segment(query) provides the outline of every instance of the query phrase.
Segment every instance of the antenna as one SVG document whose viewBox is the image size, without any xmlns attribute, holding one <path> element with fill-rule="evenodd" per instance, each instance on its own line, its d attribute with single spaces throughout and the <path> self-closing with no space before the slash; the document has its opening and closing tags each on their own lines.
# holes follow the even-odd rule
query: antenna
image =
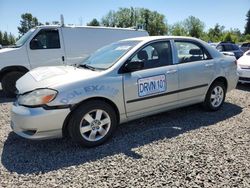
<svg viewBox="0 0 250 188">
<path fill-rule="evenodd" d="M 62 13 L 60 16 L 61 26 L 64 26 L 64 18 Z"/>
</svg>

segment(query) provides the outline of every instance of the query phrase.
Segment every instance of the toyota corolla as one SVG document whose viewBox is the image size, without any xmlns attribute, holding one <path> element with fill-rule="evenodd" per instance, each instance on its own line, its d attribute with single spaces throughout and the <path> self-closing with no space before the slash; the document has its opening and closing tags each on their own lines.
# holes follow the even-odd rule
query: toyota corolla
<svg viewBox="0 0 250 188">
<path fill-rule="evenodd" d="M 199 39 L 184 37 L 160 36 L 162 37 L 148 37 L 128 39 L 113 43 L 98 50 L 80 64 L 73 66 L 44 67 L 33 69 L 17 81 L 18 96 L 12 107 L 11 127 L 16 134 L 29 139 L 44 139 L 60 137 L 68 135 L 75 141 L 84 146 L 90 147 L 102 144 L 111 136 L 117 125 L 132 120 L 176 108 L 198 103 L 202 103 L 205 109 L 212 111 L 219 110 L 223 104 L 227 92 L 235 88 L 238 80 L 236 63 L 234 57 L 226 57 Z"/>
</svg>

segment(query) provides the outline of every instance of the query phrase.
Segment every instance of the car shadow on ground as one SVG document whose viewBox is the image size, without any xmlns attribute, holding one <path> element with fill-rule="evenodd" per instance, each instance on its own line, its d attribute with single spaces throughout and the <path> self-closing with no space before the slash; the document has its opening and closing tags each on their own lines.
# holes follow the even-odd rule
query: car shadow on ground
<svg viewBox="0 0 250 188">
<path fill-rule="evenodd" d="M 239 82 L 236 88 L 236 89 L 250 92 L 250 84 L 248 83 L 243 83 L 245 84 L 240 83 Z"/>
<path fill-rule="evenodd" d="M 167 112 L 133 121 L 120 125 L 117 129 L 113 137 L 109 141 L 102 145 L 94 148 L 83 148 L 74 143 L 67 138 L 61 139 L 38 141 L 33 141 L 21 138 L 12 132 L 9 135 L 3 146 L 1 161 L 5 168 L 11 172 L 15 172 L 19 174 L 44 173 L 59 169 L 76 165 L 82 165 L 87 162 L 94 161 L 118 154 L 124 154 L 135 159 L 139 159 L 143 157 L 132 150 L 138 147 L 142 147 L 153 142 L 172 138 L 189 131 L 203 127 L 209 126 L 234 116 L 242 112 L 242 108 L 234 104 L 229 103 L 225 103 L 222 109 L 218 112 L 205 112 L 197 105 L 187 107 L 172 111 Z M 214 118 L 208 118 L 212 116 Z"/>
<path fill-rule="evenodd" d="M 3 91 L 3 90 L 0 89 L 0 104 L 3 103 L 13 102 L 15 99 L 15 98 L 6 97 Z"/>
</svg>

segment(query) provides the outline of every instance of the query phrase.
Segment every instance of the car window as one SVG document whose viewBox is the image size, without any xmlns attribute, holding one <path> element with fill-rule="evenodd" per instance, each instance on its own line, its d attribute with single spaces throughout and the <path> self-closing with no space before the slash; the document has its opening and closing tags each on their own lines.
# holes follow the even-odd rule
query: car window
<svg viewBox="0 0 250 188">
<path fill-rule="evenodd" d="M 223 51 L 223 46 L 222 45 L 218 45 L 216 48 L 219 52 Z"/>
<path fill-rule="evenodd" d="M 229 44 L 225 44 L 224 47 L 224 51 L 232 51 L 233 50 L 233 46 Z"/>
<path fill-rule="evenodd" d="M 179 61 L 179 63 L 184 63 L 203 60 L 209 59 L 209 56 L 202 47 L 198 46 L 198 45 L 191 42 L 183 42 L 175 41 L 175 44 L 177 48 L 178 57 Z"/>
<path fill-rule="evenodd" d="M 31 40 L 30 44 L 30 48 L 34 50 L 35 49 L 55 49 L 60 48 L 60 43 L 59 34 L 57 29 L 52 29 L 54 30 L 42 30 Z"/>
<path fill-rule="evenodd" d="M 153 68 L 164 66 L 171 65 L 173 64 L 172 57 L 172 53 L 171 49 L 170 42 L 165 41 L 163 42 L 156 42 L 148 45 L 135 54 L 131 60 L 131 62 L 136 61 L 143 61 L 144 63 L 144 69 Z"/>
<path fill-rule="evenodd" d="M 233 44 L 232 46 L 233 50 L 239 50 L 239 47 L 237 45 Z"/>
</svg>

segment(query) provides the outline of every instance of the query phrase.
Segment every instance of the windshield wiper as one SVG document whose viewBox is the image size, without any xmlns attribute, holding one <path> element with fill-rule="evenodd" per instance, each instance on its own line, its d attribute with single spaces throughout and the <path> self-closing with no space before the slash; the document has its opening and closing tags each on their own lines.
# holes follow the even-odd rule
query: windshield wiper
<svg viewBox="0 0 250 188">
<path fill-rule="evenodd" d="M 96 68 L 86 64 L 79 64 L 78 67 L 81 67 L 92 70 L 93 71 L 97 70 L 96 69 Z"/>
</svg>

